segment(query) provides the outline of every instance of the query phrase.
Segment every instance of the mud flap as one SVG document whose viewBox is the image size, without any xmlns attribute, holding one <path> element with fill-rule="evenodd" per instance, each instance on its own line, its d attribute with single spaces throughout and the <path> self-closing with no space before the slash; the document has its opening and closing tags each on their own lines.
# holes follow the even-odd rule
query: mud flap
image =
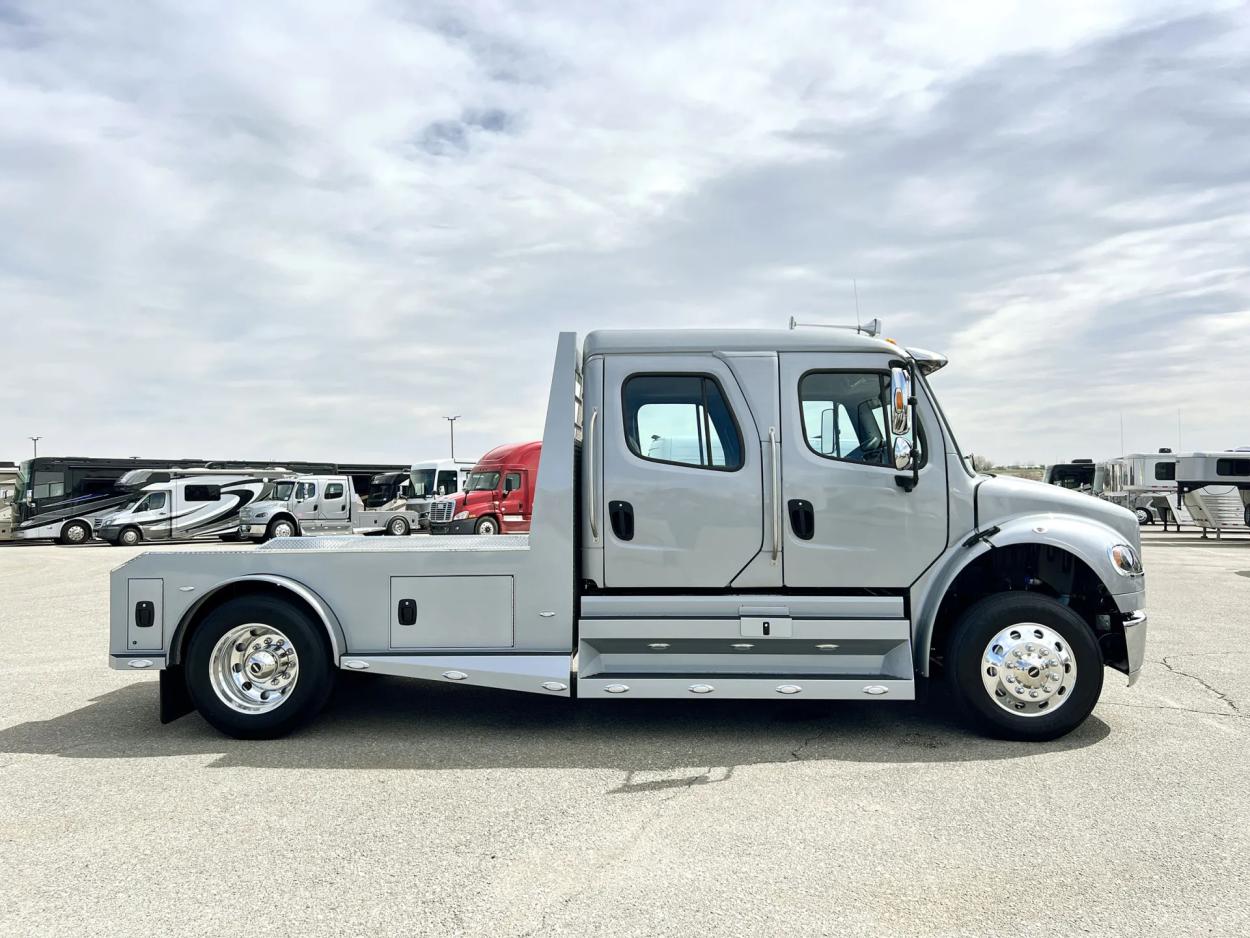
<svg viewBox="0 0 1250 938">
<path fill-rule="evenodd" d="M 159 715 L 161 724 L 167 724 L 191 712 L 194 708 L 188 692 L 182 666 L 166 667 L 159 672 Z"/>
</svg>

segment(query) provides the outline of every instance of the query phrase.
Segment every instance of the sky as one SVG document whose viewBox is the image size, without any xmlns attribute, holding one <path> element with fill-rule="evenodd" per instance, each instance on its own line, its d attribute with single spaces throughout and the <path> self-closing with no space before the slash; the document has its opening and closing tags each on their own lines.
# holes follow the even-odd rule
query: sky
<svg viewBox="0 0 1250 938">
<path fill-rule="evenodd" d="M 409 462 L 448 454 L 446 415 L 456 415 L 457 457 L 475 457 L 495 444 L 539 437 L 557 331 L 628 327 L 784 327 L 788 321 L 853 322 L 881 317 L 891 338 L 947 354 L 952 362 L 933 382 L 963 447 L 1001 463 L 1109 457 L 1125 451 L 1250 446 L 1250 14 L 1244 4 L 1167 2 L 585 3 L 53 3 L 0 0 L 0 323 L 9 342 L 0 393 L 0 460 L 26 458 L 37 434 L 41 454 Z"/>
</svg>

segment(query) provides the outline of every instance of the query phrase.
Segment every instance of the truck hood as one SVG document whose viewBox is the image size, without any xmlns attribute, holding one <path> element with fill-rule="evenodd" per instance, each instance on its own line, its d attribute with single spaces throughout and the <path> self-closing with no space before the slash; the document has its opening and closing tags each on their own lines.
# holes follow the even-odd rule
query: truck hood
<svg viewBox="0 0 1250 938">
<path fill-rule="evenodd" d="M 240 511 L 240 518 L 244 520 L 263 516 L 267 516 L 274 511 L 285 508 L 287 503 L 283 501 L 273 500 L 265 500 L 263 501 L 255 501 L 243 507 Z"/>
<path fill-rule="evenodd" d="M 1112 529 L 1123 538 L 1124 542 L 1138 549 L 1140 544 L 1140 531 L 1138 522 L 1133 512 L 1097 497 L 1041 482 L 1009 476 L 993 476 L 980 480 L 976 498 L 978 521 L 981 530 L 1012 517 L 1026 514 L 1047 513 L 1079 516 L 1102 524 Z"/>
</svg>

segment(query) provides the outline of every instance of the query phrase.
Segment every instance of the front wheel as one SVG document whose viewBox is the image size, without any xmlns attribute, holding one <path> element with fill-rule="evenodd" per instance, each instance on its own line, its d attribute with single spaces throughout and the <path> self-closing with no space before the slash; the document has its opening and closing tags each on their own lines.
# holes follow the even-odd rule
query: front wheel
<svg viewBox="0 0 1250 938">
<path fill-rule="evenodd" d="M 316 625 L 302 611 L 280 599 L 259 596 L 234 598 L 209 614 L 192 635 L 185 662 L 186 685 L 194 705 L 207 722 L 226 735 L 242 739 L 271 739 L 287 734 L 316 715 L 329 699 L 335 674 L 328 645 Z"/>
<path fill-rule="evenodd" d="M 266 536 L 266 540 L 277 538 L 293 537 L 298 533 L 294 522 L 288 519 L 283 518 L 272 521 L 267 528 Z"/>
<path fill-rule="evenodd" d="M 387 534 L 394 536 L 408 536 L 410 528 L 405 518 L 396 517 L 391 520 L 387 527 Z"/>
<path fill-rule="evenodd" d="M 124 546 L 131 547 L 136 546 L 142 541 L 142 534 L 136 527 L 128 527 L 121 531 L 118 537 L 118 543 Z"/>
<path fill-rule="evenodd" d="M 1047 595 L 1014 592 L 994 595 L 978 601 L 962 614 L 952 633 L 947 659 L 948 675 L 954 696 L 970 722 L 989 735 L 1024 741 L 1054 740 L 1076 728 L 1088 717 L 1099 698 L 1103 680 L 1102 657 L 1089 625 L 1074 611 Z"/>
<path fill-rule="evenodd" d="M 498 524 L 494 518 L 486 517 L 479 520 L 475 527 L 475 533 L 482 535 L 495 535 L 499 533 L 498 528 Z"/>
<path fill-rule="evenodd" d="M 92 536 L 92 529 L 86 522 L 79 520 L 68 522 L 63 528 L 60 539 L 62 544 L 71 545 L 80 545 L 89 542 Z"/>
</svg>

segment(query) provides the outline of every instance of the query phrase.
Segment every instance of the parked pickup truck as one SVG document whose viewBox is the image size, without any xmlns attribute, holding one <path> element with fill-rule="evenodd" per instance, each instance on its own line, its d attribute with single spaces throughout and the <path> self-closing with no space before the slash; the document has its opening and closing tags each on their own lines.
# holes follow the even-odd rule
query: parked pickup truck
<svg viewBox="0 0 1250 938">
<path fill-rule="evenodd" d="M 403 509 L 368 510 L 352 486 L 350 477 L 343 475 L 310 475 L 270 483 L 257 500 L 240 510 L 238 532 L 242 539 L 257 540 L 297 537 L 302 534 L 346 533 L 350 534 L 383 533 L 399 536 L 407 535 L 417 527 L 417 516 Z"/>
<path fill-rule="evenodd" d="M 1143 662 L 1146 622 L 1137 520 L 1123 508 L 1053 486 L 972 471 L 925 377 L 946 363 L 940 355 L 897 345 L 853 328 L 776 331 L 603 331 L 558 339 L 529 534 L 508 537 L 275 539 L 249 552 L 144 554 L 111 574 L 110 664 L 118 669 L 159 670 L 162 720 L 196 709 L 218 730 L 237 737 L 270 738 L 289 732 L 323 708 L 339 669 L 564 697 L 798 700 L 914 700 L 931 679 L 941 678 L 973 725 L 992 734 L 1024 740 L 1054 739 L 1083 723 L 1100 697 L 1105 665 L 1136 679 Z"/>
</svg>

